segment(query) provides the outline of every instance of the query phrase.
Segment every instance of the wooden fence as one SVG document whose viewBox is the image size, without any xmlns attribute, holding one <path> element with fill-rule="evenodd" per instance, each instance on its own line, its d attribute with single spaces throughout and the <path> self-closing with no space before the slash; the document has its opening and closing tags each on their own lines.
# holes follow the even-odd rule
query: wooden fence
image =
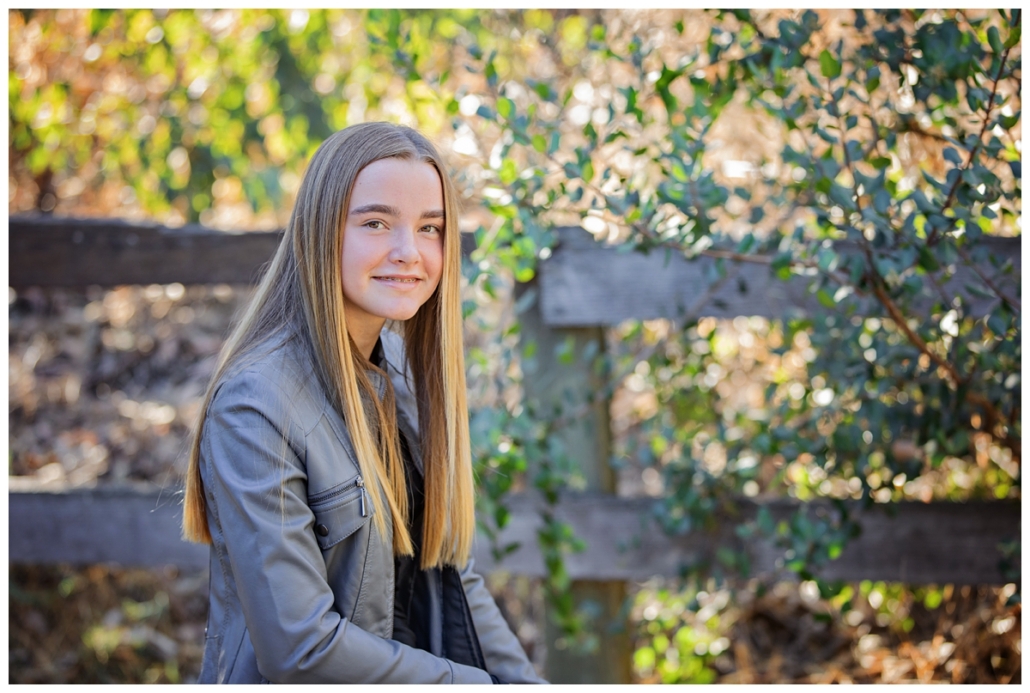
<svg viewBox="0 0 1030 693">
<path fill-rule="evenodd" d="M 208 546 L 183 542 L 179 535 L 182 496 L 180 488 L 162 489 L 143 482 L 92 488 L 54 488 L 14 478 L 10 484 L 9 505 L 10 520 L 9 553 L 11 562 L 84 565 L 110 563 L 132 566 L 175 565 L 185 570 L 207 570 L 209 557 Z M 913 583 L 998 584 L 1004 579 L 998 569 L 997 543 L 1019 537 L 1020 504 L 1016 501 L 955 504 L 898 503 L 863 509 L 856 503 L 850 506 L 863 530 L 821 574 L 828 579 L 872 579 Z M 735 527 L 754 518 L 759 507 L 766 506 L 775 521 L 787 518 L 800 504 L 786 500 L 760 504 L 745 498 L 737 503 L 736 512 L 717 517 L 711 529 L 682 536 L 666 536 L 652 517 L 653 499 L 613 499 L 597 492 L 565 496 L 557 507 L 557 518 L 569 523 L 587 545 L 585 551 L 569 555 L 566 565 L 573 580 L 642 581 L 655 576 L 677 577 L 684 569 L 708 558 L 711 545 L 748 551 L 754 571 L 764 574 L 782 569 L 776 562 L 783 550 L 764 542 L 739 538 Z M 511 498 L 512 520 L 501 536 L 504 542 L 520 541 L 521 547 L 498 564 L 492 559 L 486 541 L 477 542 L 475 556 L 478 567 L 486 572 L 500 570 L 541 578 L 546 572 L 535 540 L 544 501 L 530 494 L 517 494 Z M 814 518 L 830 518 L 836 512 L 828 503 L 814 502 L 807 504 Z"/>
<path fill-rule="evenodd" d="M 559 243 L 531 285 L 518 290 L 538 292 L 533 307 L 523 314 L 523 337 L 537 341 L 536 369 L 525 377 L 526 394 L 545 403 L 586 397 L 599 386 L 586 358 L 559 365 L 555 347 L 572 342 L 576 355 L 604 345 L 603 327 L 631 318 L 758 315 L 778 316 L 793 310 L 820 310 L 806 291 L 806 281 L 777 282 L 764 265 L 731 265 L 729 280 L 711 285 L 705 259 L 689 262 L 676 255 L 623 253 L 598 245 L 581 229 L 559 229 Z M 586 416 L 556 434 L 586 474 L 588 492 L 563 496 L 556 511 L 587 543 L 586 551 L 567 557 L 576 600 L 590 599 L 602 605 L 602 622 L 619 619 L 627 582 L 657 575 L 675 576 L 723 546 L 745 551 L 757 572 L 778 571 L 781 550 L 759 539 L 740 539 L 734 529 L 757 512 L 757 503 L 740 498 L 734 513 L 718 519 L 711 530 L 674 538 L 660 531 L 650 512 L 655 500 L 616 498 L 614 475 L 610 467 L 610 434 L 607 403 L 597 400 Z M 280 232 L 226 233 L 192 226 L 176 229 L 120 221 L 41 217 L 10 217 L 10 285 L 15 288 L 166 283 L 252 283 L 280 240 Z M 137 486 L 89 489 L 44 489 L 27 480 L 10 479 L 10 558 L 12 562 L 85 564 L 107 562 L 141 566 L 175 564 L 187 569 L 205 569 L 208 549 L 183 543 L 179 538 L 180 490 Z M 1016 502 L 948 504 L 904 503 L 853 509 L 863 532 L 821 573 L 825 578 L 891 580 L 915 583 L 998 584 L 1004 581 L 998 543 L 1020 538 L 1020 505 Z M 602 636 L 600 650 L 590 655 L 549 648 L 548 675 L 555 682 L 625 682 L 630 678 L 629 642 L 624 630 Z M 545 574 L 535 537 L 542 501 L 530 495 L 512 498 L 513 517 L 500 540 L 521 542 L 521 548 L 497 565 L 483 542 L 477 542 L 476 557 L 481 569 L 537 576 Z M 1015 272 L 999 278 L 1004 290 L 1020 293 L 1020 239 L 988 239 L 993 254 L 1012 260 Z M 797 505 L 779 500 L 766 505 L 775 519 L 787 516 Z M 832 506 L 814 502 L 805 507 L 815 516 L 831 516 Z M 962 293 L 969 275 L 961 268 L 951 288 Z M 989 312 L 991 302 L 972 296 L 974 312 Z"/>
</svg>

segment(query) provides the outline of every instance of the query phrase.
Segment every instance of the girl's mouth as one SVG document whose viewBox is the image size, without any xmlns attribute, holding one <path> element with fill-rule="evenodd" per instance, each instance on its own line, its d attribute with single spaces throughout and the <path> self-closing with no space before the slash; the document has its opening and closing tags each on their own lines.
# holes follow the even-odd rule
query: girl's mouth
<svg viewBox="0 0 1030 693">
<path fill-rule="evenodd" d="M 416 277 L 403 277 L 383 276 L 373 277 L 377 281 L 402 284 L 415 284 L 421 281 L 421 279 Z"/>
</svg>

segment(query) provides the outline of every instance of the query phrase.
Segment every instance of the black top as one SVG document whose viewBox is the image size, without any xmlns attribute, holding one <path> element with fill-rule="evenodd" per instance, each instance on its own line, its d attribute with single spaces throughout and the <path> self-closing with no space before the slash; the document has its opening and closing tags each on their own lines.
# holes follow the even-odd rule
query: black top
<svg viewBox="0 0 1030 693">
<path fill-rule="evenodd" d="M 407 482 L 409 514 L 408 529 L 414 547 L 414 556 L 395 556 L 394 640 L 429 651 L 430 645 L 425 618 L 419 618 L 419 603 L 423 601 L 414 599 L 416 593 L 427 588 L 424 571 L 419 568 L 425 502 L 423 478 L 413 461 L 405 436 L 399 432 L 401 453 L 404 461 Z"/>
</svg>

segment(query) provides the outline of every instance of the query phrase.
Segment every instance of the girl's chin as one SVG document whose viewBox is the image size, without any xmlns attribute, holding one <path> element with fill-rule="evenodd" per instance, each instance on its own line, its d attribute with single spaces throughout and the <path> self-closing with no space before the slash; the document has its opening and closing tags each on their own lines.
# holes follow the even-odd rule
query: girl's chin
<svg viewBox="0 0 1030 693">
<path fill-rule="evenodd" d="M 405 321 L 413 317 L 417 314 L 421 304 L 413 306 L 399 306 L 383 311 L 378 315 L 386 320 L 395 321 Z"/>
</svg>

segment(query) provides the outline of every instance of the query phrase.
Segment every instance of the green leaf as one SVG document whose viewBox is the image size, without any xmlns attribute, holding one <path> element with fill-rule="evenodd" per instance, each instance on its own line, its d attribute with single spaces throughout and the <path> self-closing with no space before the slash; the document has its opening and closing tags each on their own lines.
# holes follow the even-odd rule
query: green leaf
<svg viewBox="0 0 1030 693">
<path fill-rule="evenodd" d="M 791 278 L 791 264 L 793 257 L 789 251 L 781 251 L 775 255 L 771 264 L 771 270 L 781 279 L 785 280 Z"/>
<path fill-rule="evenodd" d="M 929 272 L 937 271 L 940 267 L 940 264 L 935 256 L 928 246 L 922 245 L 919 249 L 919 266 Z"/>
<path fill-rule="evenodd" d="M 827 272 L 833 271 L 837 266 L 839 262 L 839 255 L 830 247 L 824 247 L 819 250 L 817 257 L 817 264 L 820 270 Z"/>
<path fill-rule="evenodd" d="M 592 123 L 588 122 L 583 129 L 583 134 L 587 137 L 590 142 L 592 147 L 596 145 L 598 135 Z"/>
<path fill-rule="evenodd" d="M 107 26 L 116 10 L 108 9 L 92 9 L 89 16 L 90 32 L 91 37 L 97 35 L 103 28 Z"/>
<path fill-rule="evenodd" d="M 1003 128 L 1010 131 L 1019 121 L 1021 116 L 1020 112 L 1017 113 L 1011 116 L 1000 115 L 999 120 Z"/>
<path fill-rule="evenodd" d="M 655 82 L 655 89 L 659 94 L 666 108 L 668 115 L 671 117 L 678 108 L 678 102 L 668 86 L 677 78 L 683 74 L 684 69 L 674 70 L 669 70 L 667 66 L 663 65 L 659 79 Z"/>
<path fill-rule="evenodd" d="M 940 590 L 931 588 L 926 595 L 924 599 L 924 604 L 928 610 L 932 610 L 938 608 L 942 602 L 943 598 L 943 590 Z"/>
<path fill-rule="evenodd" d="M 491 56 L 486 65 L 484 71 L 485 76 L 487 79 L 488 84 L 491 88 L 496 86 L 498 80 L 498 76 L 493 61 L 493 56 Z"/>
<path fill-rule="evenodd" d="M 756 520 L 759 528 L 765 535 L 772 535 L 775 530 L 775 524 L 768 508 L 769 507 L 762 505 L 757 513 Z"/>
<path fill-rule="evenodd" d="M 512 159 L 503 159 L 499 172 L 499 180 L 505 185 L 509 185 L 517 179 L 518 175 L 518 170 L 515 163 Z"/>
<path fill-rule="evenodd" d="M 574 357 L 574 353 L 575 341 L 573 337 L 569 336 L 561 343 L 555 347 L 555 354 L 561 364 L 568 364 L 572 362 Z"/>
<path fill-rule="evenodd" d="M 829 196 L 832 201 L 839 205 L 845 210 L 851 210 L 856 206 L 852 192 L 843 186 L 833 182 L 829 191 Z"/>
<path fill-rule="evenodd" d="M 966 283 L 965 287 L 968 292 L 976 297 L 986 299 L 991 299 L 995 297 L 992 294 L 977 284 Z"/>
<path fill-rule="evenodd" d="M 841 74 L 841 62 L 831 54 L 829 50 L 825 49 L 819 55 L 820 69 L 823 76 L 829 79 L 833 79 L 837 77 Z"/>
<path fill-rule="evenodd" d="M 541 134 L 537 134 L 532 136 L 532 145 L 535 150 L 541 153 L 545 153 L 547 150 L 547 142 L 545 137 Z"/>
<path fill-rule="evenodd" d="M 1019 43 L 1021 34 L 1021 25 L 1016 25 L 1011 30 L 1004 44 L 1004 48 L 1011 48 L 1015 46 Z"/>
<path fill-rule="evenodd" d="M 497 528 L 502 529 L 506 526 L 510 518 L 510 511 L 503 505 L 498 504 L 495 509 L 494 518 Z"/>
<path fill-rule="evenodd" d="M 987 33 L 988 41 L 993 51 L 997 54 L 1004 53 L 1004 47 L 1000 38 L 1000 34 L 996 26 L 989 26 Z"/>
<path fill-rule="evenodd" d="M 884 189 L 880 189 L 875 193 L 873 201 L 874 208 L 880 215 L 886 215 L 889 211 L 891 200 L 890 194 Z"/>
<path fill-rule="evenodd" d="M 1008 326 L 1004 320 L 997 314 L 993 314 L 987 318 L 987 325 L 996 337 L 1004 338 L 1008 331 Z M 993 298 L 990 294 L 983 293 Z"/>
<path fill-rule="evenodd" d="M 548 147 L 548 154 L 553 154 L 559 149 L 560 145 L 560 132 L 556 130 L 552 132 L 550 141 Z"/>
<path fill-rule="evenodd" d="M 510 120 L 515 111 L 515 107 L 513 101 L 505 97 L 500 97 L 497 102 L 497 110 L 498 114 L 507 120 Z"/>
<path fill-rule="evenodd" d="M 643 121 L 643 113 L 637 104 L 638 92 L 633 86 L 625 88 L 624 93 L 627 99 L 626 110 L 627 113 L 632 113 L 641 124 Z"/>
</svg>

